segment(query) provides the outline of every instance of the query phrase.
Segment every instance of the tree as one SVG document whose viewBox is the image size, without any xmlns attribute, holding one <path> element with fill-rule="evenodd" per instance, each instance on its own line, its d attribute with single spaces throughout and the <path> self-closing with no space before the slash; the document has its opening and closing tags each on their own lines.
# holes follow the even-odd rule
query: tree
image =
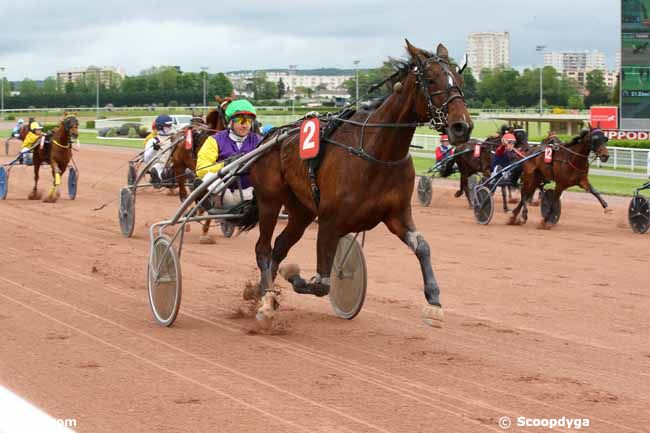
<svg viewBox="0 0 650 433">
<path fill-rule="evenodd" d="M 57 83 L 54 77 L 48 77 L 43 81 L 42 93 L 46 95 L 53 95 L 57 93 Z"/>
<path fill-rule="evenodd" d="M 583 98 L 579 95 L 576 94 L 569 97 L 568 102 L 568 107 L 572 109 L 584 109 L 584 103 Z"/>
<path fill-rule="evenodd" d="M 586 89 L 588 93 L 585 99 L 585 104 L 588 108 L 593 105 L 607 103 L 609 98 L 608 90 L 604 79 L 603 72 L 599 70 L 594 70 L 587 73 L 586 80 Z"/>
<path fill-rule="evenodd" d="M 615 105 L 619 105 L 620 93 L 620 74 L 617 78 L 616 82 L 611 94 L 610 99 L 612 104 Z"/>
<path fill-rule="evenodd" d="M 22 97 L 23 96 L 32 96 L 37 94 L 38 92 L 38 87 L 36 83 L 32 80 L 25 78 L 19 85 L 19 91 Z"/>
<path fill-rule="evenodd" d="M 478 94 L 478 84 L 476 79 L 474 76 L 470 67 L 467 67 L 463 72 L 462 76 L 463 78 L 463 91 L 465 96 L 465 100 L 468 106 L 478 105 L 478 100 L 477 102 Z"/>
<path fill-rule="evenodd" d="M 280 78 L 277 84 L 278 91 L 277 96 L 278 100 L 279 99 L 283 98 L 286 93 L 286 86 L 282 78 Z"/>
<path fill-rule="evenodd" d="M 233 86 L 230 80 L 222 73 L 217 73 L 210 78 L 209 87 L 209 93 L 214 96 L 218 96 L 225 97 L 231 95 L 233 91 Z"/>
</svg>

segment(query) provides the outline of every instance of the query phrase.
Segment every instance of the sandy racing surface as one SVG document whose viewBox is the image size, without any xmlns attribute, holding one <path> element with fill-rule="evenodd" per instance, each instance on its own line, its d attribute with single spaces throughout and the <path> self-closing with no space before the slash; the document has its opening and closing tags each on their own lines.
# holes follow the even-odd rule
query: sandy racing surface
<svg viewBox="0 0 650 433">
<path fill-rule="evenodd" d="M 426 209 L 413 202 L 416 223 L 431 245 L 433 266 L 441 288 L 446 321 L 442 329 L 426 327 L 419 318 L 424 301 L 421 276 L 415 256 L 382 226 L 367 234 L 365 250 L 368 270 L 368 296 L 362 313 L 351 322 L 336 318 L 327 299 L 294 294 L 286 283 L 280 312 L 270 334 L 255 333 L 255 319 L 238 313 L 243 285 L 258 278 L 254 255 L 257 230 L 227 240 L 215 229 L 216 245 L 198 245 L 199 226 L 187 234 L 182 260 L 184 283 L 180 316 L 173 328 L 162 328 L 154 322 L 147 300 L 145 273 L 148 250 L 148 224 L 169 217 L 178 205 L 178 198 L 149 190 L 137 192 L 135 237 L 122 238 L 117 219 L 117 190 L 126 183 L 126 162 L 137 151 L 86 146 L 74 156 L 80 169 L 78 199 L 69 202 L 64 187 L 61 200 L 54 205 L 25 200 L 32 186 L 32 168 L 18 167 L 11 172 L 7 201 L 0 202 L 0 342 L 0 383 L 58 418 L 75 419 L 79 432 L 501 432 L 498 422 L 503 415 L 512 418 L 511 431 L 549 431 L 549 427 L 517 427 L 517 417 L 589 419 L 589 432 L 650 432 L 650 269 L 650 235 L 634 235 L 625 223 L 629 198 L 606 197 L 615 212 L 605 216 L 593 196 L 566 194 L 560 224 L 549 232 L 536 229 L 540 210 L 532 208 L 527 226 L 507 227 L 499 202 L 490 226 L 477 226 L 465 200 L 452 198 L 452 184 L 435 181 L 432 205 Z M 315 231 L 312 226 L 287 259 L 300 264 L 308 277 L 315 269 Z M 41 188 L 45 193 L 52 179 L 48 168 L 42 168 Z"/>
</svg>

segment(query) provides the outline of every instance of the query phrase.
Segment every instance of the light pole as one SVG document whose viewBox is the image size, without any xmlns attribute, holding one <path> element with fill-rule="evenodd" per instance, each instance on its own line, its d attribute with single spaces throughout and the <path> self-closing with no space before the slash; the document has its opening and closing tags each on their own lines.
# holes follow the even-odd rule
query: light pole
<svg viewBox="0 0 650 433">
<path fill-rule="evenodd" d="M 540 68 L 540 90 L 539 109 L 540 117 L 543 113 L 543 71 L 544 65 L 543 50 L 547 47 L 543 45 L 537 45 L 536 47 L 536 51 L 538 52 L 542 52 L 542 62 Z"/>
<path fill-rule="evenodd" d="M 203 77 L 203 104 L 204 110 L 206 106 L 207 82 L 207 71 L 210 67 L 204 66 L 200 67 Z"/>
<path fill-rule="evenodd" d="M 295 97 L 295 92 L 292 78 L 293 76 L 293 72 L 297 65 L 289 65 L 289 69 L 290 71 L 289 75 L 289 79 L 291 86 L 291 90 L 292 98 L 291 96 L 292 106 L 292 115 L 295 115 L 295 109 L 294 105 Z"/>
<path fill-rule="evenodd" d="M 101 68 L 92 66 L 88 68 L 88 71 L 94 71 L 96 74 L 95 80 L 96 82 L 96 119 L 100 118 L 99 117 L 99 89 L 100 73 L 100 69 Z"/>
<path fill-rule="evenodd" d="M 0 67 L 0 72 L 2 72 L 0 79 L 0 110 L 0 117 L 3 121 L 5 116 L 4 111 L 4 83 L 5 77 L 4 75 L 5 67 Z"/>
<path fill-rule="evenodd" d="M 359 60 L 354 60 L 353 62 L 355 66 L 356 86 L 356 100 L 355 98 L 356 104 L 356 108 L 358 111 L 359 103 L 359 81 L 358 68 Z"/>
</svg>

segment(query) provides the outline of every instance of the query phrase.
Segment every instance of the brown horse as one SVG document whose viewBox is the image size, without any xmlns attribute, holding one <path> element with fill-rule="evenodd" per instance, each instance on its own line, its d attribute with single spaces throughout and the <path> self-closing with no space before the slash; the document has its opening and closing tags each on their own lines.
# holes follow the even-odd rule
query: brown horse
<svg viewBox="0 0 650 433">
<path fill-rule="evenodd" d="M 66 115 L 43 146 L 37 146 L 33 151 L 34 180 L 35 182 L 32 192 L 27 197 L 31 200 L 37 200 L 41 198 L 41 194 L 38 190 L 39 170 L 41 164 L 48 163 L 51 167 L 53 179 L 53 185 L 48 195 L 43 201 L 51 203 L 55 203 L 60 195 L 58 189 L 61 183 L 61 177 L 65 172 L 72 157 L 72 142 L 78 138 L 78 119 L 73 115 Z"/>
<path fill-rule="evenodd" d="M 281 141 L 252 165 L 250 171 L 256 198 L 240 223 L 245 229 L 258 222 L 260 232 L 255 251 L 261 278 L 259 287 L 244 291 L 244 298 L 263 297 L 257 318 L 271 318 L 277 303 L 272 286 L 280 264 L 311 222 L 318 216 L 317 257 L 317 274 L 309 283 L 301 278 L 296 265 L 283 267 L 282 275 L 289 280 L 296 292 L 323 296 L 329 293 L 332 264 L 339 239 L 349 233 L 370 230 L 382 222 L 415 253 L 419 261 L 424 281 L 424 293 L 428 303 L 422 314 L 428 324 L 436 324 L 443 319 L 439 288 L 430 262 L 430 248 L 424 237 L 415 227 L 410 205 L 414 184 L 415 172 L 409 149 L 416 125 L 429 121 L 438 131 L 446 130 L 452 144 L 465 143 L 469 138 L 473 125 L 464 100 L 460 72 L 450 61 L 447 49 L 440 43 L 435 55 L 405 42 L 410 59 L 394 75 L 393 92 L 373 111 L 359 111 L 348 119 L 338 118 L 339 125 L 324 142 L 328 145 L 322 150 L 320 168 L 314 181 L 320 191 L 320 200 L 313 192 L 307 165 L 298 155 L 299 137 L 293 134 Z M 276 239 L 272 250 L 270 242 L 283 204 L 289 216 L 288 224 Z"/>
<path fill-rule="evenodd" d="M 551 162 L 547 164 L 543 153 L 523 164 L 523 182 L 520 202 L 514 210 L 508 224 L 513 225 L 527 222 L 527 207 L 526 202 L 531 199 L 536 189 L 551 181 L 555 181 L 555 188 L 547 192 L 549 199 L 550 206 L 557 208 L 562 192 L 572 186 L 579 186 L 595 196 L 603 208 L 607 211 L 607 204 L 589 182 L 588 177 L 590 152 L 594 152 L 602 162 L 606 162 L 608 158 L 608 151 L 606 146 L 608 139 L 600 129 L 589 127 L 567 144 L 556 143 L 550 145 L 554 148 Z M 544 216 L 539 228 L 549 229 L 548 216 Z M 521 222 L 519 218 L 519 212 L 523 209 Z"/>
<path fill-rule="evenodd" d="M 178 184 L 180 201 L 183 202 L 188 195 L 185 183 L 188 178 L 187 171 L 194 173 L 196 169 L 196 159 L 199 151 L 204 141 L 211 135 L 226 128 L 225 109 L 232 99 L 228 98 L 224 100 L 216 96 L 219 106 L 212 110 L 207 114 L 205 125 L 198 122 L 192 122 L 191 125 L 183 129 L 179 134 L 186 134 L 188 129 L 192 129 L 192 147 L 187 147 L 185 141 L 179 142 L 172 151 L 171 159 L 175 178 Z"/>
<path fill-rule="evenodd" d="M 469 203 L 470 207 L 472 206 L 468 181 L 469 177 L 475 174 L 480 174 L 489 178 L 492 158 L 495 145 L 489 138 L 483 141 L 472 139 L 467 142 L 456 147 L 455 152 L 460 155 L 454 158 L 460 174 L 460 185 L 459 190 L 454 193 L 455 197 L 460 197 L 464 193 Z M 480 152 L 478 157 L 474 157 L 474 150 L 476 145 L 480 145 Z"/>
</svg>

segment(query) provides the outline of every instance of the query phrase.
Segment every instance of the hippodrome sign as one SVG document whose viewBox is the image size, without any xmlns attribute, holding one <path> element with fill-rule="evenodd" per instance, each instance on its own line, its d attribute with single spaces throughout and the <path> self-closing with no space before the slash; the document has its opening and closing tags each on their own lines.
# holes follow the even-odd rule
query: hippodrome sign
<svg viewBox="0 0 650 433">
<path fill-rule="evenodd" d="M 612 106 L 600 106 L 596 107 L 590 107 L 590 124 L 594 127 L 598 127 L 602 129 L 609 129 L 613 130 L 618 129 L 618 107 Z"/>
<path fill-rule="evenodd" d="M 610 139 L 629 140 L 650 140 L 650 131 L 642 131 L 620 130 L 615 130 L 605 130 L 604 132 L 606 136 Z"/>
</svg>

